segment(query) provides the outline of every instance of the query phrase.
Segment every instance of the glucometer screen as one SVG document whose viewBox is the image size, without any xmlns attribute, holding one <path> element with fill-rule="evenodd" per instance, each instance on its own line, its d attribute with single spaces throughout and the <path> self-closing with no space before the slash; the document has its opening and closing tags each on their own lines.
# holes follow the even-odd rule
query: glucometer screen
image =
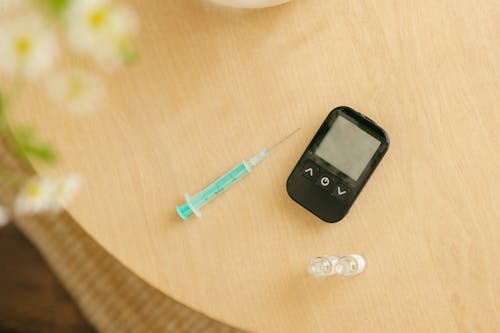
<svg viewBox="0 0 500 333">
<path fill-rule="evenodd" d="M 339 115 L 336 119 L 318 147 L 315 154 L 327 162 L 347 175 L 354 180 L 358 180 L 360 176 L 379 147 L 381 142 L 345 118 Z"/>
</svg>

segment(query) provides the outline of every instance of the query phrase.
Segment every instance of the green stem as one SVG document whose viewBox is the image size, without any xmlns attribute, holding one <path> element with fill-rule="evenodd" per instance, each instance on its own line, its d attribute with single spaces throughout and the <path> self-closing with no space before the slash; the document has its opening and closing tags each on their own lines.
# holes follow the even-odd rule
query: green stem
<svg viewBox="0 0 500 333">
<path fill-rule="evenodd" d="M 21 92 L 23 87 L 24 81 L 19 70 L 16 75 L 13 83 L 8 94 L 3 94 L 0 90 L 0 134 L 4 134 L 7 131 L 9 122 L 9 109 L 17 99 Z"/>
<path fill-rule="evenodd" d="M 17 148 L 15 136 L 12 129 L 10 125 L 9 110 L 13 103 L 20 94 L 23 82 L 21 74 L 19 70 L 16 75 L 13 83 L 10 89 L 9 94 L 2 94 L 0 91 L 0 137 L 4 137 L 6 142 L 12 150 L 12 152 L 16 154 L 23 160 L 25 160 L 25 156 L 20 153 Z"/>
<path fill-rule="evenodd" d="M 20 71 L 16 75 L 8 95 L 2 95 L 0 92 L 0 136 L 4 137 L 12 152 L 16 154 L 21 162 L 26 166 L 30 166 L 28 156 L 33 156 L 45 161 L 51 161 L 55 159 L 55 154 L 49 146 L 38 144 L 33 141 L 32 135 L 24 130 L 13 127 L 10 122 L 9 113 L 10 109 L 21 93 L 25 82 Z"/>
</svg>

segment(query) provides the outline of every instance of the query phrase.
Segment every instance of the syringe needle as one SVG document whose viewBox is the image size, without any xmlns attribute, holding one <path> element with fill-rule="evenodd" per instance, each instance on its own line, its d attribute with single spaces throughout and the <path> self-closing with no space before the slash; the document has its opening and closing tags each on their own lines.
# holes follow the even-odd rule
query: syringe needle
<svg viewBox="0 0 500 333">
<path fill-rule="evenodd" d="M 268 148 L 267 147 L 267 151 L 269 151 L 271 150 L 285 141 L 292 136 L 302 128 L 299 127 L 285 137 Z"/>
</svg>

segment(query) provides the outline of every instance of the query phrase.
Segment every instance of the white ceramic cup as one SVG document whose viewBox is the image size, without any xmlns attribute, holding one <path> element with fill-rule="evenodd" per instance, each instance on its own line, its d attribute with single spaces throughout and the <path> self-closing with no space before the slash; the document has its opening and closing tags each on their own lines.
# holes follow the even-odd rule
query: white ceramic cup
<svg viewBox="0 0 500 333">
<path fill-rule="evenodd" d="M 274 6 L 282 4 L 291 1 L 289 0 L 209 0 L 214 3 L 225 6 L 239 8 L 262 8 Z"/>
</svg>

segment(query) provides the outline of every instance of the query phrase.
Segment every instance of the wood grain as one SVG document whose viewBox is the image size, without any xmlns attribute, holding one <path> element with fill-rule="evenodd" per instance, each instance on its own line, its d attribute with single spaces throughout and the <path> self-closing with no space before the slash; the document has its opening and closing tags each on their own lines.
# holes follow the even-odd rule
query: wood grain
<svg viewBox="0 0 500 333">
<path fill-rule="evenodd" d="M 69 211 L 81 225 L 113 255 L 151 284 L 180 301 L 215 318 L 247 330 L 263 332 L 366 332 L 435 331 L 486 332 L 499 331 L 500 270 L 498 263 L 500 228 L 500 115 L 498 111 L 500 84 L 500 6 L 498 1 L 363 1 L 297 0 L 283 6 L 259 11 L 234 11 L 218 9 L 194 0 L 134 2 L 141 18 L 140 63 L 109 78 L 109 100 L 97 113 L 78 119 L 53 106 L 36 88 L 20 104 L 19 121 L 35 121 L 46 139 L 57 142 L 63 159 L 54 170 L 36 166 L 40 173 L 78 171 L 87 178 L 86 187 Z M 284 183 L 298 157 L 328 112 L 337 105 L 349 105 L 376 120 L 391 134 L 390 150 L 345 220 L 332 226 L 321 222 L 287 197 Z M 299 126 L 303 129 L 247 178 L 203 210 L 204 219 L 181 222 L 175 211 L 185 190 L 193 194 L 225 170 Z M 367 271 L 354 279 L 314 280 L 304 271 L 310 259 L 321 254 L 347 254 L 357 252 L 367 257 Z"/>
</svg>

